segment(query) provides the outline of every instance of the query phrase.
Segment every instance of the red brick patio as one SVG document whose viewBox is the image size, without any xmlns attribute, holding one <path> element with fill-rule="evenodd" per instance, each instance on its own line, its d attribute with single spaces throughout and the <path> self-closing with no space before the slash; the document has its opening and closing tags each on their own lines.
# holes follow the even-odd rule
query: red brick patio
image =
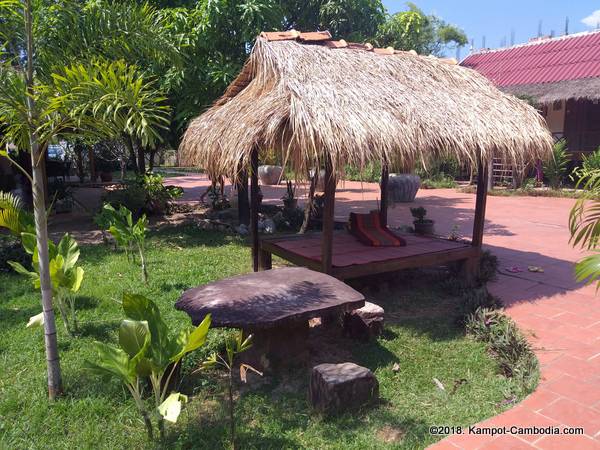
<svg viewBox="0 0 600 450">
<path fill-rule="evenodd" d="M 484 245 L 499 257 L 502 273 L 490 287 L 492 292 L 502 298 L 507 312 L 528 335 L 540 361 L 542 378 L 537 390 L 520 404 L 500 415 L 489 419 L 478 425 L 487 426 L 515 425 L 560 426 L 582 426 L 585 431 L 585 436 L 503 436 L 457 435 L 451 436 L 432 447 L 438 449 L 513 449 L 528 448 L 551 449 L 565 448 L 580 449 L 600 449 L 600 301 L 595 295 L 595 287 L 578 285 L 573 278 L 573 264 L 582 254 L 568 245 L 567 218 L 573 199 L 521 197 L 488 197 Z M 452 190 L 421 190 L 415 203 L 427 208 L 429 217 L 436 221 L 436 232 L 448 235 L 455 224 L 462 235 L 470 236 L 475 197 Z M 379 192 L 376 184 L 347 182 L 338 186 L 336 215 L 343 219 L 351 211 L 375 209 Z M 168 181 L 186 188 L 186 200 L 198 199 L 208 184 L 204 176 L 194 175 Z M 411 219 L 408 205 L 389 210 L 389 226 L 409 224 Z M 266 202 L 278 202 L 286 187 L 262 187 Z M 545 273 L 527 272 L 528 265 L 542 266 Z M 510 273 L 504 269 L 516 266 L 524 272 Z"/>
</svg>

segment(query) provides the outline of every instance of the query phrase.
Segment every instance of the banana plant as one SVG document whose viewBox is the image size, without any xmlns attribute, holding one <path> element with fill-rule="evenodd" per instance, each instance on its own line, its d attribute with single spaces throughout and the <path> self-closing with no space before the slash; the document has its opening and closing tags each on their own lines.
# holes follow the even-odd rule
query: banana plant
<svg viewBox="0 0 600 450">
<path fill-rule="evenodd" d="M 177 392 L 169 394 L 168 390 L 177 367 L 184 356 L 202 346 L 205 342 L 211 320 L 208 314 L 196 328 L 184 330 L 176 334 L 171 332 L 161 316 L 160 311 L 154 302 L 141 295 L 124 294 L 122 304 L 127 319 L 121 325 L 119 339 L 120 349 L 103 343 L 97 343 L 98 357 L 94 363 L 87 362 L 87 367 L 98 373 L 111 374 L 119 377 L 128 387 L 144 418 L 149 438 L 153 438 L 152 423 L 143 402 L 139 379 L 149 378 L 155 407 L 154 411 L 161 439 L 164 437 L 164 421 L 176 422 L 183 403 L 187 402 L 187 397 Z M 134 326 L 129 323 L 145 324 L 150 341 L 147 346 L 141 344 L 147 337 L 140 331 L 136 332 L 136 345 L 132 345 L 129 340 L 121 337 L 121 329 Z M 118 359 L 110 355 L 119 355 Z"/>
<path fill-rule="evenodd" d="M 134 223 L 132 212 L 124 206 L 120 206 L 117 211 L 111 204 L 105 203 L 102 212 L 103 221 L 109 224 L 108 231 L 114 238 L 118 246 L 124 249 L 129 260 L 129 253 L 133 244 L 137 247 L 140 258 L 142 273 L 142 280 L 146 283 L 148 279 L 145 256 L 145 242 L 147 231 L 148 220 L 145 214 Z"/>
<path fill-rule="evenodd" d="M 77 243 L 69 234 L 65 234 L 57 245 L 50 241 L 48 243 L 50 278 L 53 292 L 56 298 L 60 313 L 67 332 L 71 335 L 79 330 L 76 315 L 76 299 L 75 295 L 80 289 L 84 274 L 83 268 L 77 264 L 80 255 L 80 251 Z M 36 235 L 25 232 L 21 234 L 23 247 L 28 254 L 32 255 L 32 272 L 19 263 L 12 261 L 8 262 L 15 271 L 30 278 L 35 289 L 40 289 L 39 261 L 38 250 L 36 243 Z M 30 319 L 30 324 L 37 324 L 41 322 L 34 317 Z"/>
<path fill-rule="evenodd" d="M 227 371 L 228 377 L 228 385 L 227 385 L 229 405 L 230 435 L 231 442 L 233 450 L 237 449 L 235 433 L 235 405 L 233 395 L 233 374 L 234 364 L 236 356 L 244 352 L 251 347 L 252 335 L 244 339 L 242 330 L 229 335 L 225 340 L 225 357 L 222 356 L 215 352 L 206 360 L 202 364 L 201 368 L 206 369 L 214 368 L 219 366 Z M 262 372 L 247 364 L 241 363 L 239 368 L 240 372 L 240 379 L 245 383 L 247 379 L 247 372 L 250 370 L 262 376 Z"/>
</svg>

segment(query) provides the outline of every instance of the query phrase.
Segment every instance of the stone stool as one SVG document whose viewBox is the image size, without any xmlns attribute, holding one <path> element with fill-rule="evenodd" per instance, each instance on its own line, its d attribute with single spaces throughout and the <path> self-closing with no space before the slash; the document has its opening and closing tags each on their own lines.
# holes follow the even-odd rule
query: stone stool
<svg viewBox="0 0 600 450">
<path fill-rule="evenodd" d="M 362 308 L 357 309 L 345 314 L 344 319 L 344 333 L 353 338 L 367 340 L 372 337 L 376 337 L 380 335 L 383 330 L 384 320 L 384 309 L 377 305 L 366 301 Z"/>
<path fill-rule="evenodd" d="M 379 388 L 378 381 L 370 369 L 348 362 L 339 364 L 321 364 L 312 368 L 309 391 L 309 400 L 314 409 L 325 414 L 334 414 L 357 409 L 377 399 Z"/>
</svg>

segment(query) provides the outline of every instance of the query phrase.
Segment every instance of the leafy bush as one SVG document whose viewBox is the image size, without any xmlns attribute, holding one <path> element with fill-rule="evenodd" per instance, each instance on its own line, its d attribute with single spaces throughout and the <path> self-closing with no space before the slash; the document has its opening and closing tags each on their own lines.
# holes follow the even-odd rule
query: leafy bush
<svg viewBox="0 0 600 450">
<path fill-rule="evenodd" d="M 96 221 L 104 226 L 108 225 L 108 231 L 115 239 L 118 246 L 124 249 L 127 257 L 129 260 L 131 248 L 134 244 L 137 248 L 139 253 L 142 272 L 142 278 L 144 282 L 147 282 L 148 277 L 145 258 L 145 243 L 148 221 L 144 214 L 134 224 L 132 212 L 123 206 L 117 210 L 107 203 L 103 207 L 102 213 L 96 216 Z M 133 261 L 133 254 L 130 255 Z"/>
<path fill-rule="evenodd" d="M 545 175 L 548 180 L 549 184 L 552 189 L 559 189 L 561 186 L 564 179 L 569 161 L 569 157 L 567 153 L 567 142 L 565 139 L 561 139 L 554 144 L 552 154 L 548 161 L 543 164 L 543 170 Z"/>
<path fill-rule="evenodd" d="M 146 206 L 146 194 L 143 188 L 137 184 L 129 184 L 124 187 L 111 190 L 106 192 L 103 197 L 103 202 L 109 204 L 115 208 L 124 207 L 131 211 L 135 217 L 139 217 L 142 213 Z"/>
<path fill-rule="evenodd" d="M 374 182 L 379 183 L 381 178 L 382 169 L 381 164 L 377 162 L 373 163 L 369 162 L 361 170 L 359 167 L 348 165 L 345 166 L 345 178 L 348 180 L 353 181 Z"/>
<path fill-rule="evenodd" d="M 80 251 L 77 242 L 68 234 L 64 234 L 57 246 L 50 240 L 48 244 L 50 275 L 53 293 L 57 303 L 65 328 L 70 335 L 78 330 L 75 304 L 76 300 L 75 295 L 80 289 L 84 274 L 83 268 L 76 265 L 80 255 Z M 26 252 L 32 256 L 31 266 L 34 270 L 30 270 L 17 261 L 8 261 L 9 265 L 19 274 L 27 276 L 32 282 L 36 290 L 40 290 L 40 279 L 36 235 L 31 233 L 22 233 L 22 245 Z M 42 313 L 29 320 L 42 319 Z"/>
<path fill-rule="evenodd" d="M 285 208 L 273 216 L 272 219 L 278 231 L 298 231 L 303 223 L 304 217 L 304 211 L 300 208 Z"/>
<path fill-rule="evenodd" d="M 457 185 L 455 179 L 451 176 L 444 174 L 437 174 L 439 175 L 430 176 L 421 179 L 421 188 L 426 189 L 432 189 L 455 188 Z"/>
<path fill-rule="evenodd" d="M 100 375 L 117 377 L 125 384 L 133 397 L 146 425 L 149 438 L 153 440 L 153 426 L 151 418 L 156 416 L 161 439 L 164 437 L 164 421 L 176 422 L 183 402 L 187 401 L 187 397 L 177 392 L 167 395 L 173 376 L 179 363 L 184 356 L 202 346 L 205 342 L 211 320 L 208 314 L 197 328 L 184 330 L 178 334 L 173 334 L 161 317 L 160 311 L 154 302 L 141 295 L 124 294 L 122 304 L 126 319 L 122 321 L 119 331 L 119 348 L 100 342 L 95 342 L 98 357 L 93 361 L 86 361 L 86 368 Z M 144 402 L 141 381 L 146 378 L 150 381 L 155 407 L 153 411 L 149 412 Z"/>
<path fill-rule="evenodd" d="M 502 305 L 500 299 L 490 294 L 485 286 L 481 286 L 477 288 L 464 290 L 461 297 L 460 311 L 460 315 L 462 318 L 466 318 L 470 315 L 476 312 L 479 308 L 496 309 L 500 308 Z"/>
<path fill-rule="evenodd" d="M 538 370 L 539 366 L 537 359 L 529 343 L 512 320 L 501 312 L 484 308 L 480 308 L 469 316 L 466 325 L 467 333 L 476 339 L 486 343 L 489 349 L 497 360 L 504 375 L 514 379 L 519 383 L 517 388 L 529 393 L 535 388 L 539 374 Z"/>
<path fill-rule="evenodd" d="M 170 202 L 175 199 L 180 198 L 183 194 L 183 188 L 176 186 L 167 186 L 163 185 L 163 176 L 158 174 L 148 173 L 147 174 L 138 176 L 134 179 L 129 181 L 126 186 L 108 191 L 103 197 L 103 201 L 110 204 L 115 208 L 123 206 L 130 210 L 137 217 L 144 212 L 150 214 L 161 214 L 165 212 Z"/>
<path fill-rule="evenodd" d="M 22 202 L 20 198 L 10 193 L 0 191 L 0 228 L 5 228 L 13 235 L 20 238 L 22 232 L 34 233 L 35 231 L 34 217 L 32 213 L 25 210 Z"/>
<path fill-rule="evenodd" d="M 449 179 L 453 180 L 460 176 L 460 165 L 458 159 L 451 157 L 434 157 L 429 160 L 425 166 L 421 162 L 416 168 L 415 173 L 423 179 L 438 180 Z"/>
<path fill-rule="evenodd" d="M 588 155 L 582 155 L 582 165 L 584 172 L 589 172 L 593 170 L 600 170 L 600 146 L 595 151 Z"/>
<path fill-rule="evenodd" d="M 479 263 L 479 281 L 484 284 L 489 281 L 493 281 L 497 277 L 498 263 L 498 258 L 489 251 L 485 249 L 482 253 Z"/>
</svg>

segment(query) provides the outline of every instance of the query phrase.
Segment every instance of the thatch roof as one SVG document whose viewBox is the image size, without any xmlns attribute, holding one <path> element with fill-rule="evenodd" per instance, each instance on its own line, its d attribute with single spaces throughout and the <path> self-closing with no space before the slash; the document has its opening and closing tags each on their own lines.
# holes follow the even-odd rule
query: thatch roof
<svg viewBox="0 0 600 450">
<path fill-rule="evenodd" d="M 452 155 L 465 162 L 475 162 L 480 154 L 485 161 L 493 154 L 506 160 L 518 163 L 547 155 L 552 141 L 544 121 L 534 109 L 516 98 L 501 92 L 480 74 L 450 61 L 387 49 L 375 49 L 371 46 L 331 40 L 328 33 L 261 33 L 242 71 L 215 105 L 190 123 L 180 147 L 180 159 L 183 164 L 203 167 L 211 174 L 235 175 L 240 162 L 248 163 L 251 151 L 256 145 L 263 151 L 273 149 L 299 173 L 306 173 L 307 168 L 321 165 L 328 154 L 337 169 L 346 164 L 362 167 L 368 161 L 390 161 L 393 165 L 404 164 L 433 155 Z"/>
<path fill-rule="evenodd" d="M 582 78 L 584 79 L 567 80 L 550 83 L 544 83 L 517 85 L 502 87 L 500 89 L 505 92 L 514 95 L 524 95 L 532 97 L 535 101 L 541 104 L 551 103 L 560 100 L 600 100 L 600 78 Z"/>
</svg>

